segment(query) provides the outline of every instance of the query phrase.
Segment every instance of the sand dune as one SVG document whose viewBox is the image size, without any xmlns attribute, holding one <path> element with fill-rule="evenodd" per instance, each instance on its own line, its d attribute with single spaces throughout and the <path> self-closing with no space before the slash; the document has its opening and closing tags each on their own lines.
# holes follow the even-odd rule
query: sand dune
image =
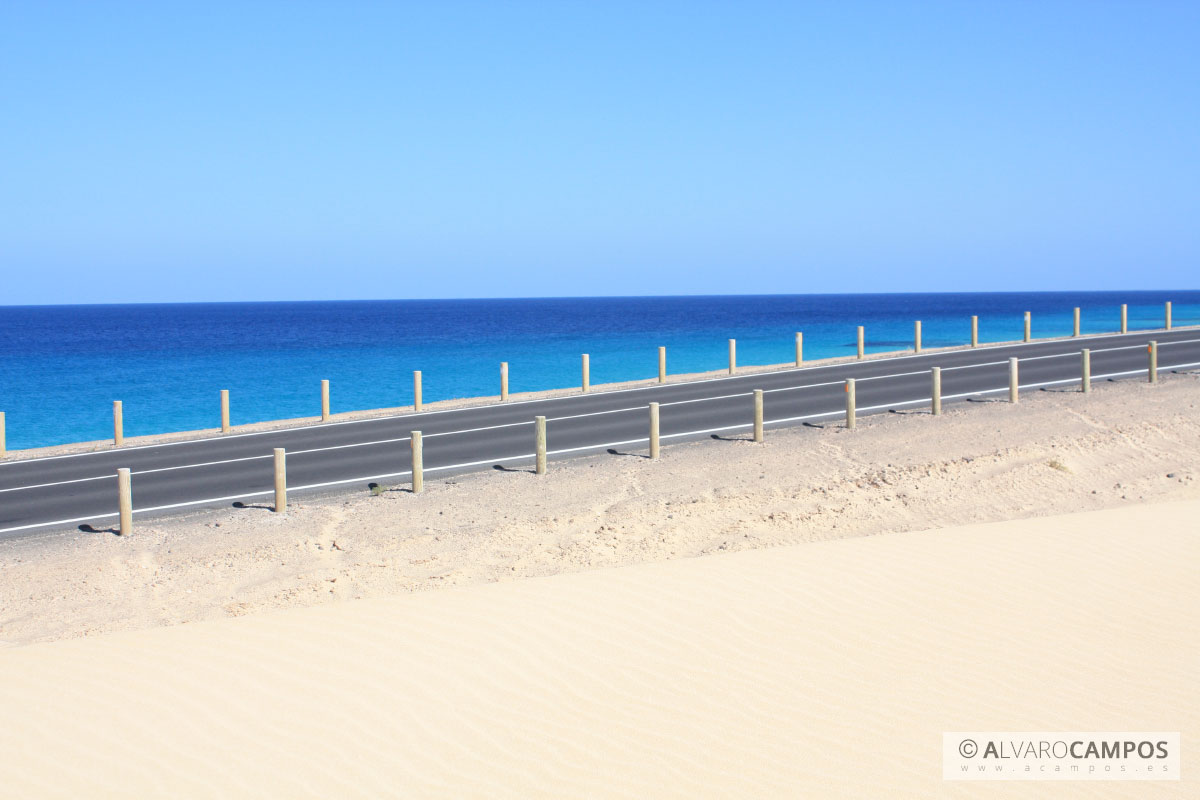
<svg viewBox="0 0 1200 800">
<path fill-rule="evenodd" d="M 662 797 L 1195 796 L 1200 734 L 1198 559 L 1200 552 L 1200 500 L 1055 517 L 823 542 L 267 613 L 254 616 L 0 650 L 0 796 L 245 796 Z M 941 781 L 941 731 L 964 730 L 1177 730 L 1183 732 L 1183 782 L 1157 783 L 952 784 Z"/>
</svg>

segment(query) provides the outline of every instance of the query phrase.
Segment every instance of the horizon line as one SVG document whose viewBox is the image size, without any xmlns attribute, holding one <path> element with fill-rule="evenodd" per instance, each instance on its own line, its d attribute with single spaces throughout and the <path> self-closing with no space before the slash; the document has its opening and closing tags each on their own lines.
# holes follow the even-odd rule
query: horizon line
<svg viewBox="0 0 1200 800">
<path fill-rule="evenodd" d="M 691 294 L 650 294 L 502 296 L 388 298 L 293 299 L 233 300 L 176 300 L 108 302 L 38 303 L 1 304 L 2 309 L 151 306 L 172 305 L 224 305 L 407 302 L 462 302 L 552 300 L 625 300 L 700 298 L 832 297 L 863 296 L 963 295 L 1056 294 L 1147 294 L 1171 292 L 1192 293 L 1200 289 L 1169 288 L 1155 289 L 1070 289 L 1034 290 L 937 291 L 875 292 L 810 292 Z"/>
</svg>

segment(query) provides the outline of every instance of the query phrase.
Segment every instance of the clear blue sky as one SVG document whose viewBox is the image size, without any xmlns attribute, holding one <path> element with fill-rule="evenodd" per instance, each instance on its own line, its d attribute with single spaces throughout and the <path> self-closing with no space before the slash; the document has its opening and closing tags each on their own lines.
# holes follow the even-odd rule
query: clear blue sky
<svg viewBox="0 0 1200 800">
<path fill-rule="evenodd" d="M 0 12 L 0 304 L 268 299 L 1198 287 L 1200 256 L 1200 2 L 707 2 L 387 3 L 325 2 L 77 3 L 5 0 Z"/>
</svg>

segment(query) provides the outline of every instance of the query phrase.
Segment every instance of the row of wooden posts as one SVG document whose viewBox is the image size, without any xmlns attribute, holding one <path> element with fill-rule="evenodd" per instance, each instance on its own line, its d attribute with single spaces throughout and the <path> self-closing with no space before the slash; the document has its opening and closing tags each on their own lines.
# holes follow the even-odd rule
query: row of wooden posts
<svg viewBox="0 0 1200 800">
<path fill-rule="evenodd" d="M 119 531 L 123 536 L 132 533 L 131 469 L 118 469 Z M 274 511 L 283 512 L 287 507 L 286 452 L 285 448 L 274 448 Z M 417 494 L 423 492 L 423 435 L 421 431 L 410 431 L 412 493 Z M 546 416 L 534 416 L 535 475 L 546 475 L 548 461 Z M 650 460 L 658 460 L 660 456 L 660 403 L 651 401 L 648 405 L 649 425 L 648 447 Z M 753 392 L 753 442 L 764 442 L 764 391 L 756 388 Z M 846 379 L 844 386 L 845 398 L 845 424 L 848 429 L 856 428 L 856 379 Z M 936 417 L 942 415 L 942 368 L 934 366 L 931 370 L 931 413 Z M 1019 403 L 1019 358 L 1009 358 L 1009 403 Z M 1082 349 L 1081 354 L 1081 392 L 1091 392 L 1091 372 L 1090 349 Z M 1148 381 L 1153 384 L 1158 383 L 1158 342 L 1152 340 L 1148 345 Z"/>
<path fill-rule="evenodd" d="M 122 401 L 113 401 L 113 444 L 118 447 L 124 444 Z M 223 434 L 231 432 L 229 390 L 220 390 L 220 429 Z M 331 418 L 329 380 L 321 380 L 321 421 L 328 422 Z M 500 400 L 506 402 L 509 398 L 508 361 L 500 364 Z M 414 371 L 414 411 L 423 410 L 422 391 L 422 371 Z M 582 354 L 582 392 L 590 392 L 590 354 Z M 666 348 L 659 346 L 658 351 L 658 383 L 664 383 L 667 377 L 666 364 Z M 795 335 L 795 366 L 800 367 L 803 361 L 803 334 L 798 331 Z M 865 341 L 864 326 L 857 326 L 857 359 L 865 358 Z M 919 320 L 914 323 L 914 352 L 922 353 L 922 324 Z M 729 374 L 734 374 L 736 367 L 736 339 L 729 339 Z M 0 411 L 0 457 L 6 453 L 4 412 Z M 971 316 L 971 347 L 978 347 L 978 316 Z M 1172 304 L 1168 300 L 1164 307 L 1164 325 L 1166 330 L 1172 330 Z M 1127 305 L 1120 306 L 1120 334 L 1128 333 Z M 1031 312 L 1024 312 L 1024 342 L 1031 342 Z M 1073 309 L 1073 337 L 1080 336 L 1080 307 Z"/>
<path fill-rule="evenodd" d="M 113 401 L 114 427 L 114 446 L 122 446 L 124 442 L 122 401 Z M 231 432 L 229 390 L 220 390 L 221 433 Z M 330 382 L 322 379 L 320 386 L 321 398 L 321 420 L 326 423 L 331 419 L 330 400 Z M 423 410 L 422 389 L 422 371 L 413 371 L 414 412 Z M 509 398 L 509 362 L 500 362 L 500 400 L 506 402 Z M 582 354 L 582 392 L 587 393 L 591 387 L 589 354 Z M 658 351 L 658 383 L 664 383 L 667 377 L 666 364 L 666 347 L 659 346 Z M 737 368 L 736 339 L 728 339 L 728 373 L 733 375 Z M 800 367 L 803 361 L 803 332 L 795 332 L 795 366 Z M 857 326 L 857 359 L 865 359 L 865 326 Z M 914 324 L 914 352 L 923 353 L 922 336 L 922 322 L 918 319 Z M 970 346 L 978 347 L 978 316 L 971 316 Z M 1120 334 L 1128 333 L 1127 304 L 1120 307 Z M 1023 341 L 1031 342 L 1031 312 L 1025 312 Z M 1164 308 L 1165 330 L 1172 330 L 1172 303 L 1167 301 Z M 1080 337 L 1080 308 L 1073 308 L 1073 337 Z M 0 455 L 4 454 L 4 415 L 0 411 Z"/>
</svg>

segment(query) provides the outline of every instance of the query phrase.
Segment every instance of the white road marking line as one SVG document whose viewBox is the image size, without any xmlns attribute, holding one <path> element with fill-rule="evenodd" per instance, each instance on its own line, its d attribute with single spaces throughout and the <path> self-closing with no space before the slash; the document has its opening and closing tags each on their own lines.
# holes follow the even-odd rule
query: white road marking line
<svg viewBox="0 0 1200 800">
<path fill-rule="evenodd" d="M 0 529 L 0 533 L 6 533 L 32 529 L 35 528 L 66 525 L 76 523 L 109 518 L 112 517 L 119 517 L 117 512 L 95 514 L 90 516 L 30 524 L 2 529 Z M 202 503 L 206 501 L 196 501 Z"/>
<path fill-rule="evenodd" d="M 530 419 L 517 422 L 499 424 L 491 426 L 486 426 L 474 428 L 451 431 L 447 431 L 431 433 L 423 433 L 424 439 L 466 433 L 471 433 L 517 426 L 534 424 L 534 420 Z"/>
<path fill-rule="evenodd" d="M 132 476 L 198 468 L 273 458 L 272 453 L 231 459 L 133 471 Z M 288 451 L 288 456 L 293 456 L 326 451 L 397 442 L 409 441 L 410 437 L 399 438 L 362 443 L 357 443 L 293 451 Z M 116 478 L 114 474 L 67 480 L 64 481 L 0 489 L 0 493 L 51 487 L 55 486 L 110 479 Z"/>
<path fill-rule="evenodd" d="M 0 489 L 0 493 L 4 493 L 37 489 L 57 486 L 116 478 L 116 472 L 110 475 L 96 476 L 76 479 L 72 479 L 56 482 L 30 485 Z"/>
<path fill-rule="evenodd" d="M 410 441 L 411 437 L 397 437 L 396 438 L 367 442 L 356 443 L 341 445 L 292 451 L 287 451 L 288 456 L 306 454 L 320 452 L 381 444 L 396 443 Z"/>
</svg>

